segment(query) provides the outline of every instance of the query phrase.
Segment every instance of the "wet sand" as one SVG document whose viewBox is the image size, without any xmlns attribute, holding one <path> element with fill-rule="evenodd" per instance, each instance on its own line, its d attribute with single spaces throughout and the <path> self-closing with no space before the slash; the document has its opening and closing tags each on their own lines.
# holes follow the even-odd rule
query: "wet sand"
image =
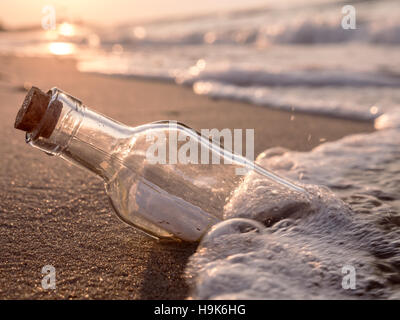
<svg viewBox="0 0 400 320">
<path fill-rule="evenodd" d="M 196 129 L 209 128 L 255 128 L 255 154 L 270 147 L 279 146 L 301 151 L 309 150 L 325 141 L 335 140 L 348 134 L 373 131 L 373 124 L 317 116 L 278 111 L 236 102 L 211 99 L 195 95 L 190 88 L 179 87 L 174 84 L 130 79 L 122 79 L 78 73 L 73 60 L 56 58 L 19 58 L 8 56 L 0 56 L 0 146 L 1 150 L 0 195 L 0 299 L 181 299 L 187 296 L 188 288 L 182 276 L 188 257 L 196 250 L 196 244 L 170 244 L 156 242 L 121 222 L 112 211 L 100 180 L 83 170 L 73 167 L 62 160 L 51 157 L 26 145 L 23 132 L 13 129 L 14 119 L 26 93 L 25 88 L 33 84 L 45 90 L 55 85 L 81 99 L 84 103 L 109 116 L 132 126 L 163 119 L 178 120 Z M 41 270 L 44 265 L 53 265 L 56 269 L 56 290 L 43 290 L 41 286 L 42 275 Z"/>
</svg>

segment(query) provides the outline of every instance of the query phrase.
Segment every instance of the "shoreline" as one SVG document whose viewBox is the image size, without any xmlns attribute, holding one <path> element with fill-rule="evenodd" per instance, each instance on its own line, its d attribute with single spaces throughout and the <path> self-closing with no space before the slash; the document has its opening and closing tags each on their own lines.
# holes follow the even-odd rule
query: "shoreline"
<svg viewBox="0 0 400 320">
<path fill-rule="evenodd" d="M 196 244 L 165 243 L 153 241 L 120 221 L 112 211 L 101 182 L 93 176 L 58 159 L 46 155 L 25 145 L 23 134 L 13 129 L 15 116 L 26 92 L 24 88 L 32 84 L 44 90 L 56 86 L 81 99 L 85 104 L 110 117 L 133 126 L 164 119 L 177 120 L 198 130 L 202 128 L 255 128 L 255 156 L 266 149 L 277 146 L 299 151 L 307 151 L 326 141 L 333 141 L 350 134 L 374 131 L 373 123 L 333 118 L 323 116 L 277 110 L 230 100 L 214 100 L 205 96 L 198 96 L 189 88 L 170 83 L 147 80 L 130 79 L 82 73 L 77 70 L 73 59 L 59 58 L 31 58 L 0 55 L 0 63 L 5 67 L 0 71 L 1 127 L 2 169 L 0 183 L 1 193 L 0 242 L 4 252 L 0 259 L 0 299 L 182 299 L 186 297 L 189 289 L 183 277 L 183 273 L 188 257 L 196 250 Z M 44 291 L 41 287 L 41 268 L 48 264 L 56 266 L 57 276 L 57 290 Z"/>
<path fill-rule="evenodd" d="M 214 102 L 221 101 L 235 103 L 245 104 L 251 106 L 268 109 L 290 114 L 302 115 L 311 116 L 348 121 L 353 121 L 351 122 L 370 124 L 374 125 L 374 121 L 380 116 L 384 115 L 384 113 L 378 115 L 378 117 L 369 119 L 368 118 L 354 117 L 339 114 L 337 115 L 329 113 L 322 113 L 311 110 L 301 110 L 303 109 L 290 110 L 286 108 L 280 108 L 266 105 L 262 104 L 254 104 L 249 102 L 245 99 L 236 99 L 231 97 L 223 98 L 205 95 L 199 95 L 192 92 L 197 96 L 201 96 L 205 97 Z M 98 77 L 105 77 L 113 79 L 119 79 L 125 81 L 132 81 L 153 83 L 172 85 L 181 87 L 193 91 L 191 84 L 180 84 L 176 83 L 171 79 L 152 77 L 131 75 L 111 74 L 104 74 L 97 72 L 84 72 L 78 70 L 78 72 Z"/>
</svg>

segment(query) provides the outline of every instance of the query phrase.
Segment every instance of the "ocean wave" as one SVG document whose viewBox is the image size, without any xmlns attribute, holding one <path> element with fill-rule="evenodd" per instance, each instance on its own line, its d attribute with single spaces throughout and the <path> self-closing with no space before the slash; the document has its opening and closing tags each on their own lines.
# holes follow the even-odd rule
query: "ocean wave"
<svg viewBox="0 0 400 320">
<path fill-rule="evenodd" d="M 382 88 L 364 87 L 359 88 L 349 87 L 342 88 L 338 87 L 316 88 L 297 87 L 293 88 L 281 87 L 272 88 L 264 87 L 242 87 L 218 82 L 206 81 L 200 81 L 193 84 L 194 93 L 220 99 L 231 99 L 281 110 L 301 112 L 365 121 L 371 121 L 380 117 L 377 123 L 377 128 L 397 127 L 400 123 L 398 112 L 400 104 L 400 95 L 397 89 L 389 88 Z"/>
<path fill-rule="evenodd" d="M 368 71 L 320 69 L 298 69 L 274 71 L 253 66 L 249 67 L 226 64 L 207 65 L 206 61 L 199 59 L 195 65 L 187 68 L 174 68 L 167 61 L 161 66 L 146 65 L 146 61 L 120 57 L 112 58 L 107 57 L 103 59 L 97 58 L 93 60 L 79 62 L 78 69 L 84 72 L 95 72 L 103 74 L 168 81 L 173 81 L 182 85 L 192 86 L 195 93 L 201 95 L 205 95 L 213 98 L 237 100 L 282 110 L 306 112 L 350 119 L 371 121 L 386 112 L 385 126 L 393 126 L 398 123 L 396 115 L 400 104 L 400 77 L 396 72 L 384 70 Z M 379 126 L 384 126 L 382 118 Z"/>
<path fill-rule="evenodd" d="M 395 45 L 400 44 L 399 29 L 400 31 L 400 24 L 392 22 L 368 23 L 361 23 L 357 29 L 343 29 L 339 23 L 315 22 L 306 21 L 293 25 L 286 26 L 274 34 L 273 37 L 268 37 L 268 34 L 264 35 L 268 40 L 272 38 L 275 43 L 300 44 L 337 43 L 354 41 L 370 43 L 391 44 Z"/>
<path fill-rule="evenodd" d="M 196 82 L 194 85 L 194 90 L 197 94 L 206 95 L 215 98 L 237 100 L 253 104 L 260 105 L 280 110 L 302 112 L 320 114 L 328 116 L 339 117 L 356 120 L 372 120 L 379 116 L 378 111 L 374 112 L 367 108 L 354 105 L 347 101 L 338 102 L 337 99 L 333 100 L 325 99 L 314 99 L 308 95 L 306 98 L 300 96 L 296 96 L 287 92 L 281 95 L 273 90 L 264 88 L 256 88 L 252 87 L 246 88 L 214 82 Z"/>
<path fill-rule="evenodd" d="M 257 47 L 267 46 L 272 43 L 279 44 L 295 44 L 304 45 L 354 42 L 373 43 L 391 45 L 400 45 L 400 38 L 399 34 L 400 24 L 394 20 L 375 22 L 360 21 L 355 29 L 343 29 L 340 20 L 324 20 L 310 18 L 312 19 L 303 19 L 293 22 L 275 22 L 270 24 L 264 23 L 253 25 L 214 26 L 208 29 L 197 29 L 189 28 L 185 31 L 185 26 L 181 26 L 183 30 L 177 30 L 178 26 L 167 33 L 150 27 L 147 32 L 145 27 L 131 27 L 120 30 L 113 34 L 105 33 L 101 36 L 103 44 L 119 43 L 126 46 L 135 45 L 156 45 L 160 46 L 171 45 L 211 45 L 215 46 L 222 45 L 253 45 Z M 138 29 L 143 30 L 138 37 Z"/>
<path fill-rule="evenodd" d="M 387 87 L 400 87 L 400 77 L 388 74 L 373 72 L 366 72 L 343 70 L 297 70 L 277 72 L 271 72 L 267 70 L 262 70 L 254 68 L 246 68 L 227 67 L 201 71 L 190 69 L 188 73 L 177 76 L 177 81 L 182 84 L 191 84 L 197 81 L 214 81 L 241 86 L 310 86 L 314 87 L 327 86 L 345 86 L 360 87 L 364 86 Z"/>
<path fill-rule="evenodd" d="M 399 150 L 400 132 L 398 128 L 378 131 L 374 133 L 349 136 L 338 141 L 322 144 L 310 152 L 295 152 L 279 148 L 268 149 L 257 158 L 257 163 L 286 177 L 301 182 L 310 194 L 309 198 L 270 185 L 254 173 L 249 173 L 239 188 L 233 192 L 224 214 L 228 220 L 214 226 L 204 238 L 198 250 L 190 259 L 187 269 L 187 275 L 192 288 L 191 298 L 198 299 L 386 299 L 399 299 L 397 286 L 400 269 L 400 244 L 399 240 L 400 203 L 399 174 L 400 154 Z M 344 275 L 343 268 L 355 268 L 355 286 L 351 291 L 343 287 Z"/>
</svg>

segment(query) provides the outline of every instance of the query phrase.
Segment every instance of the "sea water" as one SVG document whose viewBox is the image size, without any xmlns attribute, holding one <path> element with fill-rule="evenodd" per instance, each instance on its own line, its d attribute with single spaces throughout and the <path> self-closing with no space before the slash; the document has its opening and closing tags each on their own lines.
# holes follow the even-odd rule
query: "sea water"
<svg viewBox="0 0 400 320">
<path fill-rule="evenodd" d="M 237 228 L 227 225 L 215 226 L 204 239 L 200 247 L 191 259 L 187 269 L 187 276 L 193 287 L 192 297 L 207 299 L 296 299 L 319 298 L 323 299 L 338 298 L 400 298 L 400 130 L 393 128 L 370 134 L 352 135 L 336 142 L 325 143 L 310 152 L 300 153 L 278 148 L 267 150 L 257 158 L 258 163 L 288 177 L 302 181 L 312 196 L 311 203 L 297 194 L 287 194 L 281 189 L 278 202 L 262 179 L 257 179 L 250 173 L 225 207 L 225 218 L 247 218 L 262 223 L 256 228 Z M 355 270 L 355 289 L 346 290 L 343 286 L 344 272 L 349 266 Z"/>
</svg>

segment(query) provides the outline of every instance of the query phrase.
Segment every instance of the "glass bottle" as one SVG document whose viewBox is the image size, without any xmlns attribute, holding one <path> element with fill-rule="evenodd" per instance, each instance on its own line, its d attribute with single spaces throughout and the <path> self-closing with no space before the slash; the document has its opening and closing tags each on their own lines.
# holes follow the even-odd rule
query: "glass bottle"
<svg viewBox="0 0 400 320">
<path fill-rule="evenodd" d="M 33 87 L 27 95 L 17 116 L 15 127 L 26 132 L 26 142 L 50 155 L 56 155 L 74 164 L 87 169 L 104 180 L 107 194 L 116 213 L 125 222 L 158 239 L 178 239 L 188 241 L 197 241 L 213 225 L 222 220 L 224 207 L 231 193 L 242 180 L 243 175 L 238 174 L 238 169 L 247 171 L 253 170 L 269 179 L 270 183 L 275 183 L 295 191 L 305 193 L 304 189 L 262 168 L 246 158 L 224 149 L 219 145 L 186 126 L 172 121 L 161 121 L 134 127 L 124 125 L 88 108 L 78 99 L 57 88 L 51 89 L 47 94 Z M 196 152 L 189 148 L 192 154 L 187 157 L 188 141 L 199 146 Z M 159 147 L 154 153 L 155 146 Z"/>
</svg>

